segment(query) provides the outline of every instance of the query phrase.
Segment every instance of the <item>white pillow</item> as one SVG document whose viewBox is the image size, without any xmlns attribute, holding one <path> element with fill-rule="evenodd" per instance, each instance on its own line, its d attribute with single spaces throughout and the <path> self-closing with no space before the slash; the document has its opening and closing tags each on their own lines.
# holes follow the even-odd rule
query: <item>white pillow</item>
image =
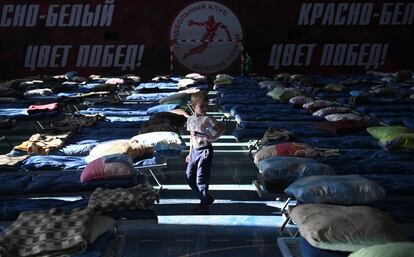
<svg viewBox="0 0 414 257">
<path fill-rule="evenodd" d="M 362 120 L 362 117 L 358 115 L 351 113 L 338 113 L 334 114 L 326 115 L 324 118 L 329 121 L 334 122 L 334 121 L 347 120 L 355 120 L 357 121 Z"/>
</svg>

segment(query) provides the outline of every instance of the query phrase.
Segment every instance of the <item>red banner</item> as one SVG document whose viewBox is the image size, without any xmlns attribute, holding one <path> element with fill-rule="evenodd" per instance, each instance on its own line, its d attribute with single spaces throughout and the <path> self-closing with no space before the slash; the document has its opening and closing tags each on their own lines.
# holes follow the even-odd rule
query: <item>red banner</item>
<svg viewBox="0 0 414 257">
<path fill-rule="evenodd" d="M 248 52 L 252 59 L 254 73 L 273 74 L 277 72 L 332 73 L 363 72 L 367 70 L 379 70 L 392 71 L 400 69 L 413 69 L 414 44 L 413 33 L 414 1 L 318 1 L 235 1 L 117 1 L 113 0 L 89 1 L 3 1 L 0 5 L 0 78 L 5 79 L 38 74 L 60 74 L 74 69 L 85 75 L 94 73 L 115 74 L 134 73 L 148 78 L 156 74 L 197 72 L 209 74 L 224 72 L 241 73 L 243 51 Z"/>
</svg>

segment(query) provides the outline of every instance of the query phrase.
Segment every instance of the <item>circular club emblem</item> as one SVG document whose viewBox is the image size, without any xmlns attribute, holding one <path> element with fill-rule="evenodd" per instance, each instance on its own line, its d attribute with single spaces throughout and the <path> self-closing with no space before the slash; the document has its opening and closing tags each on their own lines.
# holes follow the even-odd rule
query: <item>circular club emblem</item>
<svg viewBox="0 0 414 257">
<path fill-rule="evenodd" d="M 179 62 L 191 71 L 202 73 L 213 73 L 221 71 L 230 66 L 237 58 L 240 54 L 242 38 L 242 29 L 239 21 L 234 13 L 227 7 L 219 3 L 211 1 L 200 1 L 187 6 L 177 15 L 172 24 L 170 34 L 170 38 L 172 46 L 172 53 Z"/>
</svg>

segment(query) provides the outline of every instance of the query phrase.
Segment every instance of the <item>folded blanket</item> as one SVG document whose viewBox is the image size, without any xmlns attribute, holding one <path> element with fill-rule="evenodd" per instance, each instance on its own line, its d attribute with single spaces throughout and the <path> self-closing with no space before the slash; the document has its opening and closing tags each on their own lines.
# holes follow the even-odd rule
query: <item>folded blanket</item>
<svg viewBox="0 0 414 257">
<path fill-rule="evenodd" d="M 40 255 L 62 256 L 60 255 L 82 252 L 86 249 L 89 226 L 94 213 L 91 209 L 86 208 L 72 211 L 68 213 L 59 213 L 57 209 L 52 209 L 48 211 L 34 211 L 22 212 L 16 221 L 11 224 L 4 232 L 2 238 L 0 238 L 0 245 L 7 250 L 7 254 L 2 256 L 36 256 Z"/>
<path fill-rule="evenodd" d="M 14 147 L 15 150 L 19 150 L 28 152 L 30 154 L 39 154 L 44 155 L 48 154 L 52 150 L 60 148 L 64 143 L 67 138 L 71 135 L 71 132 L 67 132 L 62 134 L 57 135 L 47 134 L 36 134 L 32 135 L 28 141 L 26 141 L 19 145 Z"/>
<path fill-rule="evenodd" d="M 117 210 L 132 209 L 138 209 L 149 210 L 153 209 L 154 205 L 154 201 L 158 199 L 158 197 L 154 190 L 151 186 L 143 185 L 142 184 L 137 186 L 130 188 L 105 189 L 99 188 L 94 191 L 90 196 L 88 206 L 88 208 L 93 209 L 98 213 L 99 213 Z"/>
</svg>

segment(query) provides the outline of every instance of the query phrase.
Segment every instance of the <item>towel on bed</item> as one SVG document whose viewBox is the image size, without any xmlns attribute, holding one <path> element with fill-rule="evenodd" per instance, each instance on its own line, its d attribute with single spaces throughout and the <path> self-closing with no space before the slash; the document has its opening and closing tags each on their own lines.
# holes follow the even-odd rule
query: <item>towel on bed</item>
<svg viewBox="0 0 414 257">
<path fill-rule="evenodd" d="M 63 145 L 65 141 L 72 133 L 70 131 L 65 133 L 56 135 L 50 134 L 36 134 L 32 135 L 28 141 L 26 141 L 19 145 L 14 147 L 15 150 L 19 150 L 28 152 L 30 154 L 34 154 L 47 155 L 51 151 L 59 148 Z"/>
</svg>

